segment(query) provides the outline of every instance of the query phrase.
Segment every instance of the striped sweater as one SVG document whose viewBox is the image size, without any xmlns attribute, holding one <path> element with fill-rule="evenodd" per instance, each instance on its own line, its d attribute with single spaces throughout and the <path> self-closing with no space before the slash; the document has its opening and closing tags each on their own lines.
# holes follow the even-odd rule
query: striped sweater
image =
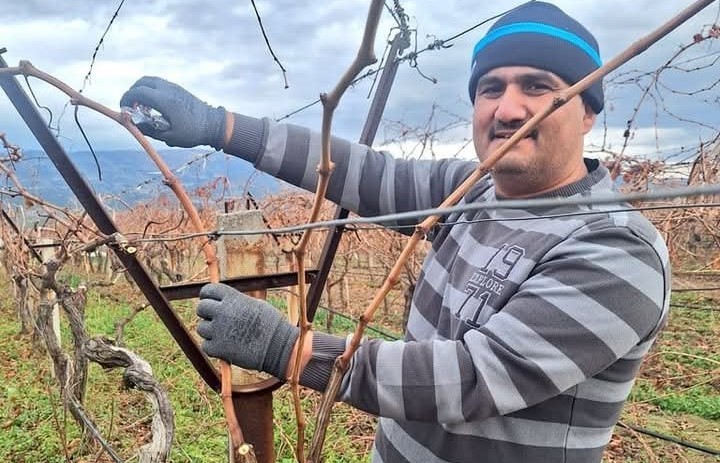
<svg viewBox="0 0 720 463">
<path fill-rule="evenodd" d="M 446 217 L 436 233 L 416 286 L 405 341 L 366 340 L 355 355 L 340 393 L 340 399 L 380 417 L 373 453 L 373 462 L 599 462 L 642 362 L 665 321 L 669 305 L 669 264 L 666 246 L 655 228 L 637 212 L 608 212 L 618 206 L 560 206 L 529 210 L 496 209 Z M 426 161 L 393 159 L 389 154 L 334 138 L 331 151 L 336 164 L 327 195 L 329 199 L 364 216 L 436 207 L 476 166 L 475 162 L 454 160 Z M 313 192 L 320 149 L 319 135 L 306 129 L 237 115 L 234 137 L 224 151 L 252 161 L 257 168 Z M 301 376 L 304 384 L 323 391 L 334 358 L 344 350 L 346 339 L 315 333 L 312 359 Z M 586 159 L 587 177 L 543 196 L 555 197 L 590 196 L 613 188 L 608 171 L 596 161 Z M 473 187 L 462 202 L 499 202 L 489 175 Z"/>
</svg>

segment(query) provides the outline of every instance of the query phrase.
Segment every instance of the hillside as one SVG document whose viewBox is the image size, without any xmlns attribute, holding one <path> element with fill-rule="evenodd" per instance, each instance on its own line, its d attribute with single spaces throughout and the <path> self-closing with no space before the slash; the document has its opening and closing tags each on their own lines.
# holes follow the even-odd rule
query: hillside
<svg viewBox="0 0 720 463">
<path fill-rule="evenodd" d="M 144 152 L 137 150 L 96 151 L 103 181 L 99 180 L 98 169 L 90 151 L 80 151 L 69 153 L 71 159 L 99 196 L 118 196 L 127 203 L 132 204 L 152 198 L 164 189 L 159 171 Z M 224 196 L 240 195 L 247 189 L 258 198 L 278 191 L 286 185 L 267 175 L 256 171 L 250 163 L 217 151 L 205 157 L 207 150 L 188 150 L 176 149 L 159 151 L 161 155 L 189 191 L 207 184 L 218 178 L 224 177 L 229 180 L 229 187 Z M 36 195 L 54 203 L 65 206 L 75 204 L 75 198 L 44 151 L 24 151 L 24 159 L 15 165 L 17 176 L 25 187 Z"/>
</svg>

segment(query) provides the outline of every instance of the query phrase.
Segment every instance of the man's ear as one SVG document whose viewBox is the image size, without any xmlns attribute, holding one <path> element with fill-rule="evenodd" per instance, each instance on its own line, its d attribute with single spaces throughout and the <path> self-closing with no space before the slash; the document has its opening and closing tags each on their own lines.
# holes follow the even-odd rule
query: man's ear
<svg viewBox="0 0 720 463">
<path fill-rule="evenodd" d="M 589 104 L 584 103 L 584 107 L 585 111 L 583 118 L 583 134 L 587 134 L 592 128 L 596 120 L 597 116 Z"/>
</svg>

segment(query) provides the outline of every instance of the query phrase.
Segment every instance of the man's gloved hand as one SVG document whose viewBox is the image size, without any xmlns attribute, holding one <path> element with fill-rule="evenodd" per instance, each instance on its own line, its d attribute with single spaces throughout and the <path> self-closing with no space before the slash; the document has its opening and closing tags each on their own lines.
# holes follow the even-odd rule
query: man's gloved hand
<svg viewBox="0 0 720 463">
<path fill-rule="evenodd" d="M 281 379 L 285 378 L 290 357 L 300 330 L 287 322 L 278 310 L 264 301 L 247 296 L 225 284 L 207 284 L 201 289 L 197 315 L 202 318 L 196 332 L 205 339 L 201 347 L 208 356 L 220 358 L 243 368 L 263 371 Z"/>
<path fill-rule="evenodd" d="M 138 128 L 146 135 L 165 142 L 170 146 L 184 147 L 188 148 L 200 145 L 209 145 L 217 149 L 222 149 L 224 144 L 226 110 L 221 106 L 216 108 L 209 105 L 178 85 L 157 77 L 144 76 L 140 79 L 121 97 L 120 106 L 132 107 L 137 104 L 153 108 L 161 113 L 170 124 L 170 129 L 160 131 L 147 124 L 139 124 Z"/>
</svg>

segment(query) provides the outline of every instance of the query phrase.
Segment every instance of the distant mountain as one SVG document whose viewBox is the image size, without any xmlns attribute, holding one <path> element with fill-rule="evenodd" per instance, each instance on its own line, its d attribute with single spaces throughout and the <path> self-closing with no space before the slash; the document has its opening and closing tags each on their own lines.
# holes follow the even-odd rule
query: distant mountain
<svg viewBox="0 0 720 463">
<path fill-rule="evenodd" d="M 257 198 L 277 192 L 288 185 L 268 175 L 255 170 L 251 164 L 236 157 L 217 152 L 178 149 L 160 151 L 161 156 L 190 193 L 198 187 L 209 185 L 217 179 L 217 188 L 213 197 L 237 197 L 247 190 Z M 90 151 L 69 152 L 70 159 L 97 194 L 106 197 L 117 197 L 129 204 L 146 201 L 162 193 L 170 193 L 170 189 L 164 185 L 159 170 L 144 152 L 136 150 L 96 151 L 102 177 L 100 181 L 96 163 Z M 15 164 L 17 177 L 29 191 L 58 205 L 67 206 L 77 205 L 76 199 L 48 156 L 42 151 L 24 151 L 24 159 Z"/>
</svg>

